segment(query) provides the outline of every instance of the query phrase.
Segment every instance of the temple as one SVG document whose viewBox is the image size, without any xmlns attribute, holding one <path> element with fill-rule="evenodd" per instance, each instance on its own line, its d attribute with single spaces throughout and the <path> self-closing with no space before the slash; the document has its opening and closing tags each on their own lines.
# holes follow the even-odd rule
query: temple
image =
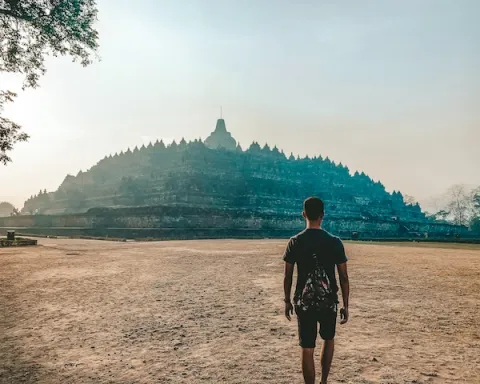
<svg viewBox="0 0 480 384">
<path fill-rule="evenodd" d="M 351 172 L 347 166 L 319 156 L 301 158 L 287 155 L 276 147 L 261 146 L 255 141 L 244 152 L 227 130 L 224 119 L 219 118 L 215 129 L 203 143 L 201 140 L 174 142 L 167 146 L 162 141 L 107 156 L 87 171 L 67 176 L 55 192 L 42 191 L 26 201 L 22 211 L 23 215 L 59 215 L 38 218 L 40 225 L 47 223 L 60 227 L 64 225 L 95 227 L 100 233 L 107 228 L 172 228 L 213 231 L 211 236 L 235 236 L 239 233 L 257 233 L 263 236 L 283 236 L 292 234 L 302 226 L 300 213 L 303 199 L 313 194 L 325 200 L 327 218 L 325 226 L 336 234 L 348 237 L 355 232 L 372 237 L 396 236 L 400 233 L 433 234 L 464 230 L 428 219 L 418 204 L 406 204 L 400 192 L 388 193 L 380 181 L 375 181 L 363 172 Z M 35 222 L 24 216 L 9 225 Z"/>
</svg>

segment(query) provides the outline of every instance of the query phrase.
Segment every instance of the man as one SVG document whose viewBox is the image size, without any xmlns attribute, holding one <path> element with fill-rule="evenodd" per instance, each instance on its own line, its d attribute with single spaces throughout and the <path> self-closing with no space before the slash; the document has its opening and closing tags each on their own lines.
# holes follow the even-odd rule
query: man
<svg viewBox="0 0 480 384">
<path fill-rule="evenodd" d="M 284 286 L 285 300 L 285 316 L 290 322 L 294 307 L 291 300 L 291 291 L 294 266 L 297 265 L 297 280 L 294 298 L 295 310 L 298 322 L 299 343 L 302 350 L 302 367 L 305 384 L 315 384 L 314 352 L 317 335 L 317 322 L 319 326 L 319 334 L 324 341 L 321 358 L 322 371 L 321 376 L 321 384 L 326 384 L 334 352 L 334 339 L 336 327 L 338 296 L 338 287 L 335 274 L 335 266 L 337 267 L 342 293 L 343 307 L 340 311 L 341 319 L 340 324 L 347 323 L 349 316 L 348 308 L 349 290 L 349 283 L 347 271 L 347 259 L 341 240 L 325 231 L 321 227 L 324 214 L 324 204 L 319 198 L 311 197 L 304 201 L 303 217 L 306 221 L 306 229 L 290 239 L 283 257 L 285 264 Z M 306 287 L 307 280 L 311 282 L 312 271 L 317 265 L 321 265 L 326 280 L 330 285 L 328 292 L 328 306 L 319 310 L 315 307 L 305 309 L 302 300 Z"/>
</svg>

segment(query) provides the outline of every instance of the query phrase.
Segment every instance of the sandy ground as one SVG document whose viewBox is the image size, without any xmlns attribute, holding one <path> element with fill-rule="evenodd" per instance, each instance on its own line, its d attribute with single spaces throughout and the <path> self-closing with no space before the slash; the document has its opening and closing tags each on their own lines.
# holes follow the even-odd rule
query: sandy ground
<svg viewBox="0 0 480 384">
<path fill-rule="evenodd" d="M 38 248 L 0 249 L 0 383 L 302 383 L 296 332 L 296 321 L 289 322 L 283 317 L 282 266 L 281 257 L 285 241 L 202 241 L 146 243 L 123 243 L 52 239 L 40 241 Z M 331 379 L 331 383 L 480 383 L 480 247 L 454 249 L 347 243 L 352 291 L 350 323 L 338 327 L 336 350 Z"/>
</svg>

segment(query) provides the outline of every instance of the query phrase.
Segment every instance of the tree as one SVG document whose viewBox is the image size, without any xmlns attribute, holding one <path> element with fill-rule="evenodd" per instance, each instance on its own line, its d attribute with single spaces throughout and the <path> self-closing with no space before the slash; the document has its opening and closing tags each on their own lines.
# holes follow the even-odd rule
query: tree
<svg viewBox="0 0 480 384">
<path fill-rule="evenodd" d="M 472 214 L 472 198 L 471 193 L 468 192 L 465 186 L 461 185 L 453 185 L 447 192 L 448 201 L 446 209 L 450 212 L 454 223 L 460 225 L 469 225 Z"/>
<path fill-rule="evenodd" d="M 472 194 L 473 205 L 477 215 L 480 215 L 480 187 L 479 187 L 473 191 Z"/>
<path fill-rule="evenodd" d="M 404 203 L 407 205 L 413 205 L 417 204 L 417 203 L 416 199 L 412 196 L 405 194 L 403 197 Z"/>
<path fill-rule="evenodd" d="M 1 116 L 4 108 L 4 104 L 8 102 L 12 102 L 14 97 L 16 97 L 15 93 L 8 91 L 0 91 L 0 163 L 4 163 L 6 165 L 11 159 L 6 153 L 12 150 L 14 145 L 18 142 L 23 142 L 28 140 L 29 136 L 25 133 L 21 131 L 21 127 L 17 124 Z M 0 34 L 1 37 L 1 31 Z"/>
<path fill-rule="evenodd" d="M 436 213 L 432 215 L 435 219 L 443 221 L 447 221 L 448 217 L 450 216 L 450 212 L 449 212 L 445 210 L 441 210 Z"/>
<path fill-rule="evenodd" d="M 21 73 L 24 77 L 23 89 L 30 87 L 37 88 L 40 77 L 46 72 L 45 61 L 46 56 L 70 55 L 74 61 L 78 61 L 84 66 L 89 65 L 98 48 L 98 34 L 93 25 L 97 18 L 96 0 L 0 0 L 0 72 Z M 6 153 L 12 150 L 16 143 L 28 140 L 28 135 L 21 131 L 21 126 L 1 116 L 5 103 L 12 102 L 17 95 L 13 92 L 0 90 L 0 162 L 6 164 L 12 160 Z"/>
<path fill-rule="evenodd" d="M 15 212 L 15 208 L 12 203 L 6 202 L 0 202 L 0 217 L 7 217 L 13 215 L 11 214 Z"/>
<path fill-rule="evenodd" d="M 470 225 L 470 227 L 472 231 L 480 234 L 480 187 L 477 188 L 477 189 L 472 192 L 472 201 L 474 212 Z"/>
</svg>

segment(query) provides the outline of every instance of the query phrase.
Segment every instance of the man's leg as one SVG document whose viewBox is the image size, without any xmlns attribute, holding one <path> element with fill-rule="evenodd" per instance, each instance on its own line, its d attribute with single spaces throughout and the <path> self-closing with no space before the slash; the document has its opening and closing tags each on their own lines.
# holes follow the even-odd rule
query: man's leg
<svg viewBox="0 0 480 384">
<path fill-rule="evenodd" d="M 322 373 L 321 384 L 326 384 L 330 370 L 334 353 L 334 340 L 336 328 L 336 324 L 337 312 L 335 307 L 334 311 L 327 310 L 321 314 L 320 319 L 320 335 L 324 342 L 322 350 L 321 360 L 322 368 Z"/>
<path fill-rule="evenodd" d="M 314 348 L 302 348 L 302 368 L 304 380 L 305 384 L 315 384 L 315 377 L 314 354 Z"/>
<path fill-rule="evenodd" d="M 323 344 L 321 359 L 322 370 L 321 383 L 322 384 L 327 384 L 327 381 L 331 366 L 334 353 L 334 339 L 330 339 L 332 340 L 325 340 Z"/>
<path fill-rule="evenodd" d="M 298 324 L 299 340 L 299 344 L 302 349 L 302 368 L 305 384 L 315 384 L 315 379 L 314 352 L 316 343 L 317 333 L 317 320 L 315 313 L 309 312 L 305 313 L 296 309 Z"/>
</svg>

